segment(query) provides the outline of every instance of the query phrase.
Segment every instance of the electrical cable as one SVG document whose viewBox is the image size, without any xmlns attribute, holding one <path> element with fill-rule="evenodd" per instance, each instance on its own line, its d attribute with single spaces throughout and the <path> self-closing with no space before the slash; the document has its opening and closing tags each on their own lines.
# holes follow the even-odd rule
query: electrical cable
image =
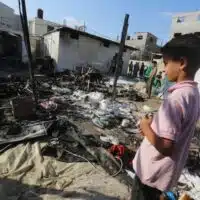
<svg viewBox="0 0 200 200">
<path fill-rule="evenodd" d="M 95 169 L 97 167 L 91 163 L 88 159 L 84 158 L 84 157 L 77 154 L 73 153 L 72 152 L 65 149 L 63 149 L 65 152 L 74 156 L 82 159 L 86 161 L 91 164 Z"/>
<path fill-rule="evenodd" d="M 122 170 L 123 166 L 123 162 L 121 158 L 117 157 L 114 157 L 120 161 L 120 168 L 117 172 L 110 176 L 114 177 L 118 175 Z"/>
</svg>

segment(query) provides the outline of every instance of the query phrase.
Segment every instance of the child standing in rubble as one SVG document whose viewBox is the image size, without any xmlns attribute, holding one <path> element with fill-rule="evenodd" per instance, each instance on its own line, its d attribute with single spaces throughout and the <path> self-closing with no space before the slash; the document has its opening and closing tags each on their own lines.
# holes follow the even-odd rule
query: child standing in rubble
<svg viewBox="0 0 200 200">
<path fill-rule="evenodd" d="M 199 117 L 200 100 L 199 93 L 196 82 L 193 81 L 194 76 L 200 65 L 200 38 L 193 34 L 188 34 L 174 38 L 165 45 L 162 49 L 163 56 L 165 67 L 165 72 L 169 81 L 173 81 L 177 83 L 168 89 L 170 93 L 167 99 L 165 99 L 157 113 L 153 118 L 149 117 L 144 117 L 140 123 L 140 132 L 145 137 L 139 148 L 133 161 L 133 167 L 136 174 L 133 187 L 131 200 L 156 200 L 160 199 L 160 195 L 176 186 L 176 185 L 186 162 L 189 150 L 189 146 L 194 133 L 196 123 Z"/>
</svg>

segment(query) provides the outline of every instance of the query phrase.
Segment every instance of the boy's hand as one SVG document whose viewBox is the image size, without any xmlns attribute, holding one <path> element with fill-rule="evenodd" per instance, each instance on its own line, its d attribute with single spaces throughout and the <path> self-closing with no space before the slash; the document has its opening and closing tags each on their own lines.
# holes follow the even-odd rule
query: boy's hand
<svg viewBox="0 0 200 200">
<path fill-rule="evenodd" d="M 152 122 L 153 118 L 152 116 L 146 116 L 142 118 L 140 122 L 140 128 L 139 129 L 141 134 L 144 135 L 144 133 L 147 127 L 151 127 L 150 126 Z"/>
<path fill-rule="evenodd" d="M 174 145 L 174 141 L 172 141 L 172 140 L 160 137 L 152 130 L 151 126 L 152 120 L 153 118 L 149 116 L 141 119 L 140 124 L 140 133 L 147 138 L 150 143 L 161 153 L 165 156 L 171 156 L 173 152 Z"/>
</svg>

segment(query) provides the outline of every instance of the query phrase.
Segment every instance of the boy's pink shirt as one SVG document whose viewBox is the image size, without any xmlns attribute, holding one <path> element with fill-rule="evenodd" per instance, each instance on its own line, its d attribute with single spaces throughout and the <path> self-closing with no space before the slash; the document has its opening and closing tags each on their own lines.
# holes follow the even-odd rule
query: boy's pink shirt
<svg viewBox="0 0 200 200">
<path fill-rule="evenodd" d="M 199 117 L 200 100 L 199 93 L 196 82 L 190 81 L 184 81 L 176 84 L 169 89 L 170 94 L 168 98 L 164 101 L 156 115 L 154 117 L 151 126 L 154 132 L 160 137 L 168 139 L 173 140 L 175 144 L 173 153 L 171 157 L 163 156 L 145 137 L 137 152 L 135 157 L 133 161 L 133 167 L 137 176 L 139 177 L 142 183 L 147 185 L 158 189 L 162 191 L 166 191 L 170 189 L 177 184 L 179 178 L 186 162 L 188 156 L 189 146 L 194 133 L 196 123 Z"/>
</svg>

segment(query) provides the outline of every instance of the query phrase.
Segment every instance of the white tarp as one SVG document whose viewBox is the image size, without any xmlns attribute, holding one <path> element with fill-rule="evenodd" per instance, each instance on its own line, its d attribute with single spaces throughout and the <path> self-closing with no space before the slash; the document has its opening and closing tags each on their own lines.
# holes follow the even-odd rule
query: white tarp
<svg viewBox="0 0 200 200">
<path fill-rule="evenodd" d="M 27 199 L 36 200 L 70 200 L 90 200 L 94 199 L 103 200 L 127 199 L 128 195 L 128 188 L 107 174 L 101 167 L 97 166 L 95 168 L 91 164 L 82 162 L 83 163 L 71 163 L 61 162 L 51 157 L 41 156 L 41 146 L 45 145 L 37 142 L 33 144 L 29 143 L 25 144 L 21 144 L 8 150 L 0 155 L 0 199 L 5 200 L 23 200 Z"/>
</svg>

